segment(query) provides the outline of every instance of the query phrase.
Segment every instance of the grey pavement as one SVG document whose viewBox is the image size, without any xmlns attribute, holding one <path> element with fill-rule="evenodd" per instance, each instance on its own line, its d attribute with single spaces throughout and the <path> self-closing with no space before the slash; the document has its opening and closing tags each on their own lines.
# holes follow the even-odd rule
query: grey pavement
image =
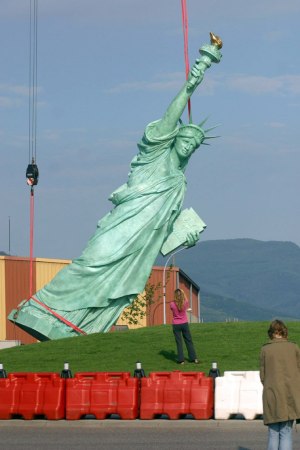
<svg viewBox="0 0 300 450">
<path fill-rule="evenodd" d="M 266 450 L 267 434 L 267 429 L 260 420 L 249 421 L 243 420 L 211 420 L 207 421 L 197 420 L 171 420 L 159 419 L 146 421 L 138 420 L 116 420 L 112 419 L 100 420 L 85 419 L 74 421 L 59 421 L 37 420 L 30 421 L 18 420 L 0 420 L 0 435 L 1 449 L 16 450 L 92 450 L 99 449 L 120 450 L 145 449 L 179 450 L 188 449 L 211 450 L 219 449 L 230 450 Z M 294 430 L 294 449 L 300 449 L 300 434 Z"/>
</svg>

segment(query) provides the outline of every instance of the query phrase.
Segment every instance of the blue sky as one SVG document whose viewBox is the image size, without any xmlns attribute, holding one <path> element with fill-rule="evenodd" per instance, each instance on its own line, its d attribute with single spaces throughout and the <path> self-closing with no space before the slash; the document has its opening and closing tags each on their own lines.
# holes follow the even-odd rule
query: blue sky
<svg viewBox="0 0 300 450">
<path fill-rule="evenodd" d="M 180 0 L 111 0 L 107 2 L 95 0 L 40 0 L 38 20 L 38 77 L 37 162 L 41 177 L 35 191 L 35 257 L 73 258 L 79 255 L 95 229 L 97 222 L 111 207 L 108 198 L 111 192 L 126 181 L 130 162 L 136 152 L 136 145 L 147 123 L 161 117 L 165 109 L 184 81 L 184 58 Z M 299 199 L 300 127 L 298 122 L 300 114 L 299 0 L 213 0 L 209 1 L 187 0 L 189 21 L 189 54 L 191 63 L 199 56 L 198 48 L 209 41 L 209 30 L 220 35 L 224 42 L 222 62 L 208 69 L 204 82 L 192 98 L 193 119 L 198 122 L 209 115 L 208 125 L 220 124 L 217 132 L 222 137 L 198 150 L 186 172 L 188 184 L 185 206 L 194 208 L 208 225 L 201 239 L 249 238 L 290 241 L 300 245 L 299 229 L 300 215 Z M 29 255 L 29 189 L 26 184 L 25 175 L 28 159 L 29 0 L 2 0 L 0 12 L 0 137 L 2 174 L 0 236 L 0 250 L 8 251 L 8 216 L 11 221 L 11 253 L 21 256 Z"/>
</svg>

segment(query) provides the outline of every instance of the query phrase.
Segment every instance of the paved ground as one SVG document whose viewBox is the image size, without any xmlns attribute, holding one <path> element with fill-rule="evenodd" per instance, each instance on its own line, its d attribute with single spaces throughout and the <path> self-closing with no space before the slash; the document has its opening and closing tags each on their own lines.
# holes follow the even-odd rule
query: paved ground
<svg viewBox="0 0 300 450">
<path fill-rule="evenodd" d="M 205 421 L 187 420 L 166 420 L 162 419 L 146 421 L 136 420 L 132 421 L 108 419 L 106 420 L 54 421 L 38 420 L 30 421 L 16 420 L 0 421 L 0 434 L 1 450 L 96 450 L 94 449 L 124 450 L 140 449 L 147 450 L 153 449 L 166 450 L 183 450 L 187 449 L 208 450 L 266 450 L 267 430 L 263 425 L 261 420 L 248 421 L 244 420 L 226 420 L 222 421 L 214 420 Z M 300 449 L 300 433 L 294 432 L 294 449 Z"/>
</svg>

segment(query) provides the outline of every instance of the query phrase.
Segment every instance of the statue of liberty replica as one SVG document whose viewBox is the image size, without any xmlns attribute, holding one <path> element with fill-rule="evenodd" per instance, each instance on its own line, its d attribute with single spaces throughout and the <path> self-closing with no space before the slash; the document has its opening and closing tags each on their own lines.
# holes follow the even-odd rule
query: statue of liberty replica
<svg viewBox="0 0 300 450">
<path fill-rule="evenodd" d="M 130 173 L 127 182 L 109 196 L 114 208 L 98 222 L 96 231 L 89 241 L 81 256 L 63 269 L 45 286 L 34 295 L 20 303 L 17 309 L 10 312 L 9 319 L 25 331 L 41 341 L 108 331 L 126 307 L 143 291 L 159 251 L 166 255 L 179 245 L 192 246 L 198 241 L 200 233 L 206 226 L 197 215 L 190 218 L 185 214 L 185 221 L 181 219 L 186 210 L 181 211 L 186 189 L 185 170 L 195 150 L 210 137 L 202 127 L 204 122 L 199 125 L 191 123 L 184 125 L 181 118 L 191 96 L 202 81 L 207 68 L 221 60 L 222 40 L 211 33 L 211 42 L 200 49 L 201 56 L 194 64 L 184 85 L 172 101 L 161 119 L 148 124 L 138 145 L 138 153 L 132 160 Z M 182 242 L 173 244 L 175 229 Z"/>
</svg>

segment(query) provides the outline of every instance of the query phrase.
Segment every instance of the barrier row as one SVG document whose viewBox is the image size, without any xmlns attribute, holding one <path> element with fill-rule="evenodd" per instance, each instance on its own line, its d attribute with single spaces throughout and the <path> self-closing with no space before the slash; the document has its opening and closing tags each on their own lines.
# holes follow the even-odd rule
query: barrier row
<svg viewBox="0 0 300 450">
<path fill-rule="evenodd" d="M 185 372 L 175 371 L 150 373 L 148 377 L 140 378 L 132 377 L 129 372 L 116 373 L 112 372 L 88 372 L 76 373 L 73 378 L 64 379 L 57 373 L 11 373 L 5 378 L 0 379 L 0 420 L 21 417 L 26 420 L 43 417 L 49 420 L 77 420 L 88 415 L 93 415 L 97 419 L 104 419 L 113 414 L 119 415 L 120 419 L 153 419 L 160 415 L 167 415 L 171 419 L 178 419 L 183 415 L 192 414 L 195 419 L 210 419 L 213 415 L 213 379 L 200 372 Z"/>
<path fill-rule="evenodd" d="M 172 420 L 179 419 L 183 416 L 190 415 L 196 420 L 221 419 L 228 419 L 237 414 L 241 414 L 247 419 L 253 419 L 262 413 L 262 406 L 261 395 L 262 389 L 257 372 L 225 372 L 223 377 L 214 378 L 207 376 L 202 372 L 154 372 L 143 378 L 132 377 L 129 372 L 83 372 L 77 373 L 71 378 L 63 378 L 57 373 L 11 373 L 5 378 L 0 378 L 0 420 L 19 418 L 30 420 L 37 418 L 45 418 L 49 420 L 78 420 L 86 416 L 92 415 L 97 419 L 104 419 L 112 415 L 117 415 L 122 419 L 131 420 L 135 419 L 150 420 L 165 415 Z"/>
</svg>

